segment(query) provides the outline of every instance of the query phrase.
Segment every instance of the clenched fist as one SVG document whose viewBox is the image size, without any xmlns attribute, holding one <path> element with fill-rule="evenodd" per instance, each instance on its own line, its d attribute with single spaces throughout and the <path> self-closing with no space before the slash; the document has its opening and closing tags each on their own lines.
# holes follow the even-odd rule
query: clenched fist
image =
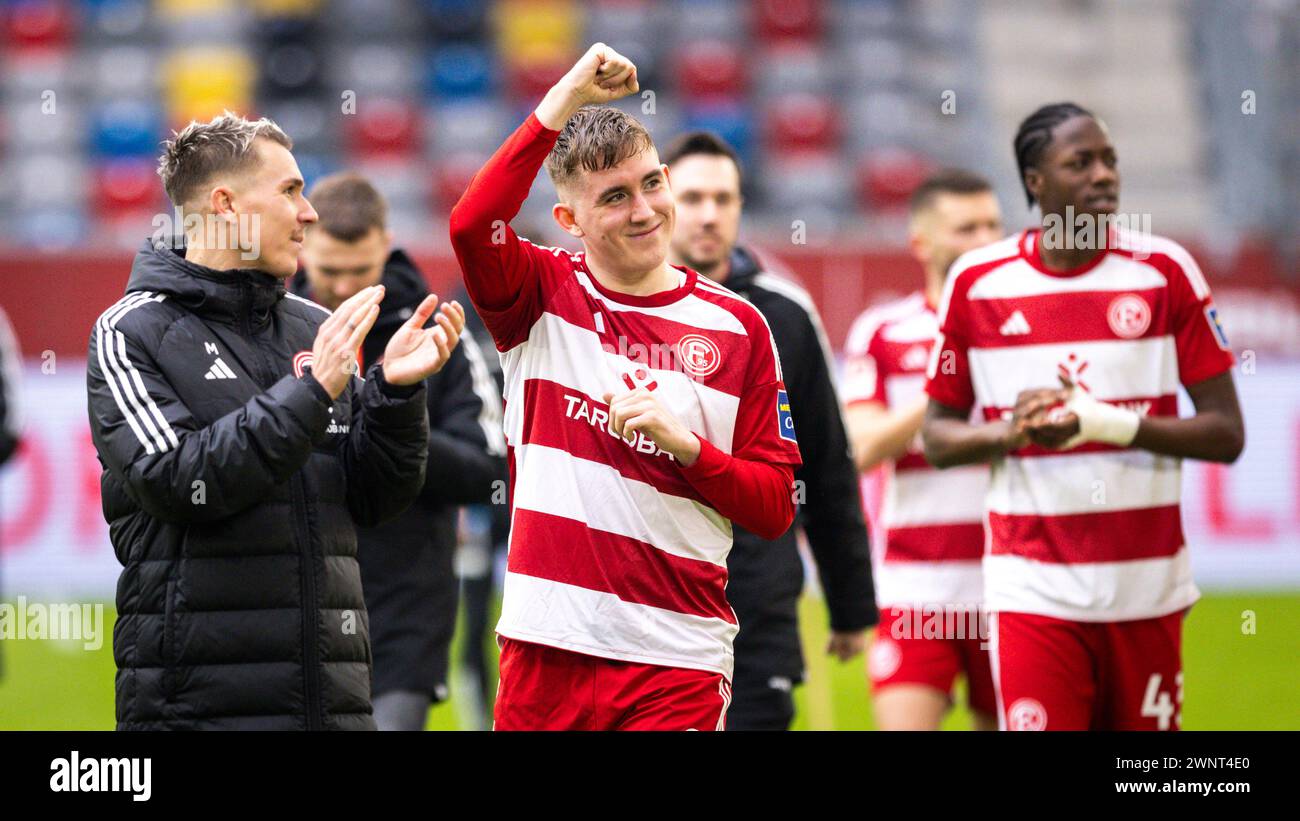
<svg viewBox="0 0 1300 821">
<path fill-rule="evenodd" d="M 569 118 L 583 105 L 609 103 L 639 91 L 636 66 L 627 58 L 603 43 L 595 43 L 564 76 L 548 92 L 535 112 L 542 125 L 551 130 L 561 130 Z"/>
<path fill-rule="evenodd" d="M 653 441 L 660 449 L 669 453 L 685 468 L 695 463 L 700 451 L 700 442 L 690 430 L 662 405 L 654 394 L 645 388 L 637 388 L 631 391 L 618 394 L 605 393 L 602 400 L 610 405 L 610 428 L 624 440 L 631 440 L 638 431 Z"/>
</svg>

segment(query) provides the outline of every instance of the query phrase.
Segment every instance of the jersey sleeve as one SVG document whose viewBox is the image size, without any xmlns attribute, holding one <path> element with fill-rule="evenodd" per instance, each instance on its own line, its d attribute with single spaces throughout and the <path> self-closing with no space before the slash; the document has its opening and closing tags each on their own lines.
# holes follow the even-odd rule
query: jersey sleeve
<svg viewBox="0 0 1300 821">
<path fill-rule="evenodd" d="M 802 464 L 786 389 L 782 380 L 779 360 L 770 331 L 759 317 L 748 329 L 753 342 L 747 364 L 746 385 L 740 397 L 732 440 L 732 451 L 729 455 L 697 434 L 701 445 L 700 456 L 692 466 L 682 468 L 683 474 L 696 490 L 722 515 L 764 539 L 776 539 L 790 527 L 794 519 L 793 482 L 794 470 Z"/>
<path fill-rule="evenodd" d="M 1230 370 L 1236 363 L 1207 282 L 1193 258 L 1180 248 L 1170 255 L 1170 263 L 1167 271 L 1170 296 L 1170 330 L 1175 340 L 1180 382 L 1184 385 L 1191 385 Z"/>
<path fill-rule="evenodd" d="M 975 400 L 968 358 L 969 320 L 970 314 L 965 287 L 959 272 L 954 271 L 947 280 L 939 308 L 939 332 L 935 340 L 927 370 L 926 394 L 944 406 L 967 412 L 974 404 Z"/>
<path fill-rule="evenodd" d="M 740 399 L 735 430 L 733 436 L 733 454 L 741 458 L 797 467 L 802 464 L 788 393 L 784 384 L 779 357 L 769 328 L 761 323 L 751 333 L 756 336 L 748 364 L 747 385 Z"/>
<path fill-rule="evenodd" d="M 549 275 L 559 264 L 556 250 L 534 245 L 516 234 L 509 224 L 518 213 L 544 161 L 560 133 L 544 127 L 531 113 L 477 173 L 451 213 L 449 223 L 451 242 L 471 300 L 500 351 L 507 351 L 525 340 L 542 310 Z"/>
</svg>

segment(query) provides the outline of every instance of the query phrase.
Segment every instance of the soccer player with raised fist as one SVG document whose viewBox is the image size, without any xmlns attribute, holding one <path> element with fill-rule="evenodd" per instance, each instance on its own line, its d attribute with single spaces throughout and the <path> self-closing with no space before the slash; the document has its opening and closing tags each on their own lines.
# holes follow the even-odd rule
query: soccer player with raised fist
<svg viewBox="0 0 1300 821">
<path fill-rule="evenodd" d="M 1181 461 L 1184 457 L 1231 464 L 1244 448 L 1244 426 L 1231 372 L 1234 362 L 1205 278 L 1188 252 L 1167 238 L 1128 230 L 1119 216 L 1117 155 L 1105 125 L 1086 109 L 1067 102 L 1039 108 L 1022 123 L 1013 143 L 1028 203 L 1041 205 L 1042 225 L 964 255 L 953 264 L 939 307 L 940 334 L 928 367 L 929 403 L 922 431 L 926 456 L 937 467 L 992 462 L 987 508 L 988 544 L 983 566 L 1000 726 L 1006 730 L 1073 729 L 1171 730 L 1179 727 L 1183 684 L 1180 646 L 1183 617 L 1197 598 L 1180 519 Z M 1181 385 L 1189 394 L 1196 413 L 1180 419 L 1176 394 Z M 984 422 L 967 422 L 973 407 Z"/>
<path fill-rule="evenodd" d="M 500 623 L 501 675 L 495 716 L 497 729 L 723 729 L 730 690 L 736 622 L 725 591 L 733 522 L 770 539 L 782 534 L 794 520 L 792 477 L 800 458 L 772 335 L 754 306 L 695 272 L 666 262 L 675 213 L 667 171 L 642 124 L 606 104 L 639 90 L 635 65 L 600 42 L 589 49 L 478 173 L 451 214 L 450 235 L 470 296 L 500 350 L 505 374 L 506 431 L 512 480 L 512 525 Z M 543 163 L 559 195 L 552 216 L 584 248 L 576 253 L 534 245 L 509 228 Z"/>
</svg>

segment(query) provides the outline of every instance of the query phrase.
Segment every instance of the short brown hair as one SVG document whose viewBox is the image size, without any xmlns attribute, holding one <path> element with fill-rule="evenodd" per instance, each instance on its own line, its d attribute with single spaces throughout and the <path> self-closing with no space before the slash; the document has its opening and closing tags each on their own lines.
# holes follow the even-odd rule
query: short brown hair
<svg viewBox="0 0 1300 821">
<path fill-rule="evenodd" d="M 254 143 L 257 138 L 268 139 L 291 150 L 294 143 L 275 122 L 265 118 L 251 121 L 228 111 L 206 123 L 192 121 L 179 132 L 173 132 L 173 139 L 165 141 L 157 172 L 173 205 L 184 206 L 200 193 L 198 188 L 219 174 L 244 171 L 256 161 Z"/>
<path fill-rule="evenodd" d="M 571 184 L 584 172 L 607 170 L 653 146 L 653 141 L 644 126 L 630 115 L 614 107 L 602 106 L 582 106 L 565 124 L 546 161 L 547 172 L 556 188 Z"/>
<path fill-rule="evenodd" d="M 387 205 L 382 195 L 368 180 L 358 174 L 350 172 L 340 172 L 323 178 L 312 187 L 308 197 L 319 216 L 318 226 L 337 239 L 346 242 L 354 242 L 366 236 L 375 228 L 382 230 L 386 228 Z"/>
<path fill-rule="evenodd" d="M 960 168 L 948 168 L 935 173 L 922 182 L 912 194 L 909 205 L 909 212 L 912 217 L 930 208 L 940 194 L 951 194 L 966 195 L 993 191 L 992 186 L 987 179 L 977 174 Z"/>
<path fill-rule="evenodd" d="M 726 157 L 732 160 L 736 167 L 739 178 L 743 176 L 740 158 L 734 148 L 718 135 L 708 131 L 694 131 L 679 135 L 669 144 L 661 158 L 662 162 L 670 167 L 687 156 L 697 155 L 718 156 Z"/>
</svg>

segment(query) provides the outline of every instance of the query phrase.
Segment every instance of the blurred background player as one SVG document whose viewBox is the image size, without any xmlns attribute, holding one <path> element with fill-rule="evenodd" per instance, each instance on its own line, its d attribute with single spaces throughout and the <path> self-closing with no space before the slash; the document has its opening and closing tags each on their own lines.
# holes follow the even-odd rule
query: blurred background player
<svg viewBox="0 0 1300 821">
<path fill-rule="evenodd" d="M 922 432 L 927 459 L 939 467 L 992 462 L 988 507 L 989 549 L 983 565 L 1000 727 L 1007 729 L 1178 729 L 1182 702 L 1181 633 L 1183 616 L 1199 596 L 1184 543 L 1179 503 L 1183 457 L 1231 464 L 1244 447 L 1244 426 L 1231 372 L 1234 361 L 1203 275 L 1189 253 L 1169 239 L 1116 226 L 1120 185 L 1116 150 L 1103 123 L 1072 102 L 1042 106 L 1022 122 L 1013 145 L 1027 200 L 1040 206 L 1043 224 L 960 257 L 947 281 L 939 312 L 941 334 L 928 368 L 929 403 Z M 1191 397 L 1195 415 L 1179 419 L 1177 394 L 1180 383 Z M 973 408 L 987 421 L 968 423 Z"/>
<path fill-rule="evenodd" d="M 857 482 L 833 379 L 833 361 L 813 299 L 794 282 L 767 272 L 753 252 L 737 244 L 743 203 L 739 160 L 732 147 L 710 132 L 692 132 L 679 136 L 667 147 L 661 160 L 668 166 L 676 207 L 676 223 L 670 255 L 672 263 L 689 267 L 745 297 L 759 309 L 770 327 L 780 356 L 803 461 L 795 477 L 804 483 L 799 518 L 818 568 L 833 631 L 826 651 L 845 661 L 862 652 L 866 629 L 875 622 L 869 546 Z M 776 540 L 765 540 L 736 526 L 728 566 L 727 595 L 741 626 L 735 641 L 735 674 L 727 730 L 786 730 L 794 716 L 793 686 L 803 681 L 804 671 L 797 615 L 804 575 L 794 527 Z"/>
<path fill-rule="evenodd" d="M 620 110 L 599 106 L 639 90 L 634 63 L 598 42 L 548 91 L 543 100 L 477 174 L 451 214 L 450 235 L 469 293 L 502 353 L 506 380 L 506 425 L 513 481 L 511 534 L 501 620 L 500 688 L 495 711 L 497 729 L 723 729 L 730 692 L 735 616 L 726 600 L 726 557 L 732 543 L 729 519 L 772 539 L 794 521 L 793 472 L 800 460 L 774 343 L 761 315 L 743 299 L 691 271 L 666 263 L 675 210 L 664 167 L 644 126 Z M 584 253 L 535 246 L 509 229 L 543 162 L 558 192 L 553 218 L 569 235 L 582 241 Z"/>
<path fill-rule="evenodd" d="M 381 730 L 423 730 L 429 707 L 447 699 L 449 650 L 457 614 L 457 580 L 454 570 L 459 505 L 489 502 L 505 471 L 500 395 L 488 372 L 479 348 L 467 328 L 442 370 L 425 380 L 430 431 L 426 480 L 418 499 L 399 517 L 376 528 L 358 528 L 358 557 L 373 649 L 373 695 L 375 722 Z M 307 231 L 299 271 L 291 283 L 293 292 L 333 310 L 362 289 L 382 284 L 387 292 L 378 317 L 362 348 L 363 368 L 379 359 L 391 335 L 405 322 L 430 292 L 422 275 L 402 249 L 393 248 L 383 196 L 368 180 L 356 174 L 341 173 L 321 179 L 308 194 L 320 218 Z"/>
<path fill-rule="evenodd" d="M 982 583 L 980 563 L 984 547 L 983 514 L 988 470 L 981 465 L 937 471 L 923 458 L 918 437 L 926 404 L 924 393 L 925 369 L 938 327 L 936 308 L 950 265 L 963 253 L 1003 237 L 999 204 L 988 180 L 956 168 L 929 177 L 915 191 L 910 202 L 909 249 L 924 271 L 924 288 L 898 301 L 867 309 L 852 326 L 846 343 L 845 400 L 857 469 L 867 473 L 883 465 L 883 501 L 877 521 L 876 594 L 882 617 L 870 649 L 868 666 L 878 727 L 888 730 L 936 730 L 951 705 L 952 687 L 959 672 L 964 675 L 975 729 L 996 729 L 996 716 L 986 637 L 978 632 Z M 960 624 L 960 634 L 927 635 L 914 628 L 938 613 L 947 631 Z"/>
</svg>

